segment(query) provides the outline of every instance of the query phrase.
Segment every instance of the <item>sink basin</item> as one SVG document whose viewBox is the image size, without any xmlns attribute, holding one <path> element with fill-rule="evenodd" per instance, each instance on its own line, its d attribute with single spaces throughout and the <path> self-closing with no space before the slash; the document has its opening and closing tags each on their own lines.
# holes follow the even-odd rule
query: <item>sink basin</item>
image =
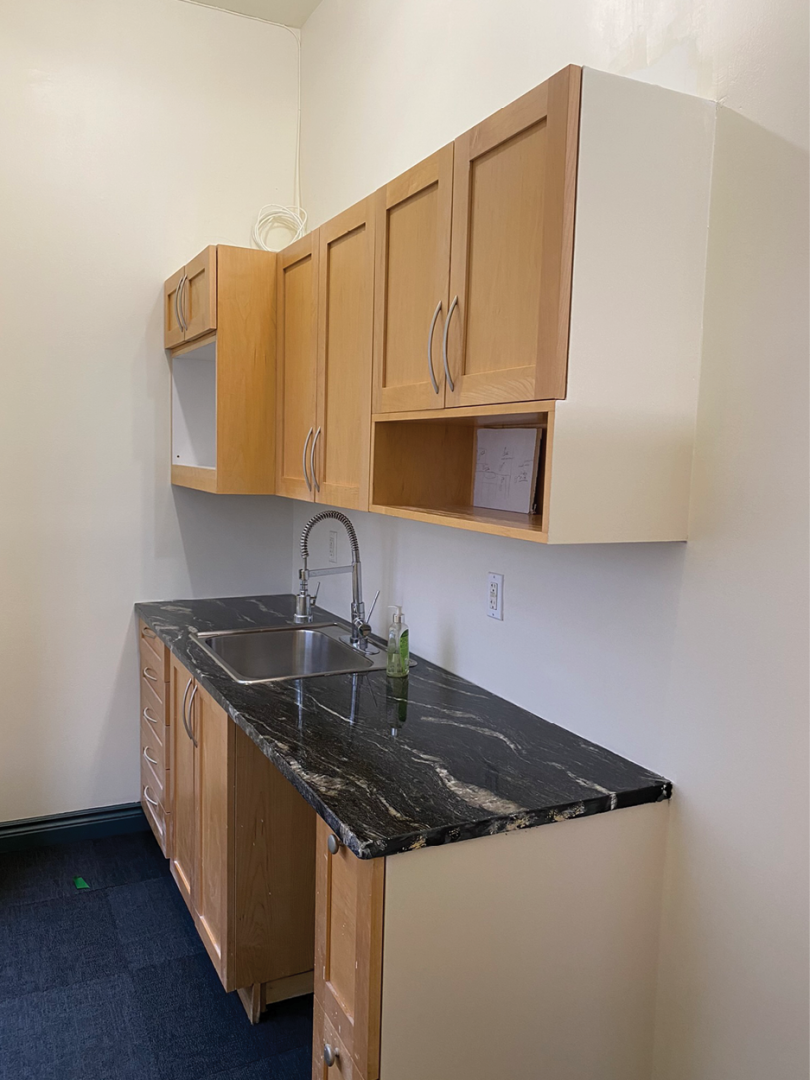
<svg viewBox="0 0 810 1080">
<path fill-rule="evenodd" d="M 370 643 L 364 652 L 348 644 L 349 630 L 337 624 L 321 624 L 259 629 L 230 630 L 195 634 L 195 639 L 202 649 L 238 683 L 249 684 L 327 675 L 361 673 L 384 668 L 386 664 L 386 653 Z"/>
</svg>

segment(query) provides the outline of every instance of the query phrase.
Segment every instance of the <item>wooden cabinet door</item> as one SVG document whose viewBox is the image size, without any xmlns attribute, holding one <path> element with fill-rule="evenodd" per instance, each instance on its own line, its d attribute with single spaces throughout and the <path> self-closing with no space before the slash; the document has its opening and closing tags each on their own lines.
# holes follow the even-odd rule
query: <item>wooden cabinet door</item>
<svg viewBox="0 0 810 1080">
<path fill-rule="evenodd" d="M 318 275 L 319 253 L 317 230 L 294 243 L 279 254 L 277 286 L 277 404 L 276 427 L 276 492 L 281 495 L 308 501 L 314 498 L 310 459 L 315 430 L 318 317 Z"/>
<path fill-rule="evenodd" d="M 207 248 L 185 266 L 186 281 L 181 293 L 181 309 L 186 326 L 184 340 L 188 341 L 217 328 L 217 247 L 212 245 Z"/>
<path fill-rule="evenodd" d="M 194 688 L 194 679 L 172 654 L 170 662 L 169 707 L 170 711 L 171 765 L 170 773 L 172 825 L 171 872 L 189 909 L 193 911 L 193 901 L 196 855 L 195 763 L 194 743 L 189 732 L 193 732 L 188 712 L 188 704 Z"/>
<path fill-rule="evenodd" d="M 164 314 L 164 347 L 168 349 L 176 346 L 184 341 L 185 333 L 179 318 L 179 287 L 185 276 L 185 268 L 181 268 L 164 283 L 164 298 L 163 302 Z"/>
<path fill-rule="evenodd" d="M 570 298 L 581 69 L 570 66 L 455 140 L 448 360 L 454 390 L 447 381 L 446 405 L 458 406 L 565 397 Z"/>
<path fill-rule="evenodd" d="M 374 275 L 374 198 L 369 197 L 320 227 L 318 370 L 317 375 L 317 408 L 313 481 L 316 501 L 342 507 L 365 510 L 368 506 L 370 439 Z"/>
<path fill-rule="evenodd" d="M 317 822 L 316 853 L 315 998 L 327 1021 L 364 1080 L 377 1080 L 379 1075 L 384 867 L 383 859 L 360 860 L 342 845 L 334 855 L 327 849 L 331 829 L 319 818 Z M 325 1031 L 316 1025 L 313 1037 L 313 1076 L 320 1076 L 318 1070 L 323 1059 Z"/>
<path fill-rule="evenodd" d="M 450 144 L 381 189 L 376 196 L 376 230 L 373 412 L 386 412 L 443 408 L 445 382 L 442 358 L 442 333 L 447 312 L 452 200 L 453 148 Z"/>
<path fill-rule="evenodd" d="M 206 949 L 226 989 L 235 989 L 228 982 L 230 956 L 228 927 L 229 899 L 232 878 L 229 839 L 232 826 L 230 769 L 233 756 L 231 744 L 235 730 L 226 713 L 203 688 L 197 685 L 193 708 L 193 729 L 197 744 L 195 751 L 196 761 L 197 858 L 193 893 L 195 922 Z"/>
</svg>

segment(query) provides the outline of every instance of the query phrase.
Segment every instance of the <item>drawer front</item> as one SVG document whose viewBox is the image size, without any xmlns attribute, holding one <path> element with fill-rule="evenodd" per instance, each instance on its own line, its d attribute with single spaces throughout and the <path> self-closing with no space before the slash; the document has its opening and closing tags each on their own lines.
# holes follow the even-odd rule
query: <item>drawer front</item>
<svg viewBox="0 0 810 1080">
<path fill-rule="evenodd" d="M 384 859 L 360 860 L 341 845 L 333 855 L 329 850 L 330 828 L 318 818 L 316 846 L 316 895 L 315 994 L 328 1021 L 364 1080 L 377 1080 L 379 1073 L 383 905 L 384 891 Z"/>
<path fill-rule="evenodd" d="M 143 761 L 150 766 L 161 786 L 160 797 L 165 807 L 167 800 L 165 796 L 166 784 L 166 756 L 164 743 L 156 738 L 156 728 L 145 720 L 142 715 L 141 722 L 141 756 Z"/>
<path fill-rule="evenodd" d="M 154 774 L 151 768 L 142 758 L 141 775 L 141 803 L 148 822 L 164 854 L 168 856 L 168 840 L 167 817 L 162 800 L 158 791 Z"/>
<path fill-rule="evenodd" d="M 163 675 L 163 666 L 158 656 L 146 642 L 142 640 L 140 646 L 139 664 L 141 680 L 146 682 L 161 703 L 165 704 L 166 698 L 166 685 Z"/>
<path fill-rule="evenodd" d="M 168 681 L 169 675 L 168 649 L 153 631 L 143 621 L 139 619 L 139 638 L 142 656 L 144 655 L 144 648 L 150 649 L 150 653 L 145 656 L 143 663 L 148 663 L 156 672 L 160 681 L 164 682 Z"/>
<path fill-rule="evenodd" d="M 153 732 L 152 737 L 165 746 L 167 739 L 167 708 L 154 691 L 151 684 L 142 676 L 140 700 L 141 710 L 141 721 Z"/>
<path fill-rule="evenodd" d="M 143 740 L 143 725 L 142 723 L 141 776 L 142 787 L 148 784 L 150 796 L 158 802 L 165 812 L 168 802 L 166 788 L 166 774 L 165 769 L 160 769 L 152 764 L 144 753 Z M 150 744 L 149 757 L 156 758 L 154 753 Z"/>
<path fill-rule="evenodd" d="M 333 1025 L 328 1019 L 317 996 L 314 1000 L 313 1017 L 312 1080 L 364 1080 L 364 1079 Z M 331 1066 L 327 1064 L 327 1060 L 334 1062 Z"/>
</svg>

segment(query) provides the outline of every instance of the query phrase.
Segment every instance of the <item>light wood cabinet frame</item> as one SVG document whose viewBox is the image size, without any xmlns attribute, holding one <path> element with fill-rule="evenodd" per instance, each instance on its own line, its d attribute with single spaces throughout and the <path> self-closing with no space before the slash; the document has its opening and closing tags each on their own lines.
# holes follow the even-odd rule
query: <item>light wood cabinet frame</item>
<svg viewBox="0 0 810 1080">
<path fill-rule="evenodd" d="M 373 411 L 378 412 L 443 408 L 445 403 L 445 378 L 442 360 L 442 333 L 448 309 L 454 146 L 449 144 L 380 189 L 376 195 Z"/>
<path fill-rule="evenodd" d="M 447 387 L 445 400 L 448 407 L 565 397 L 576 187 L 581 67 L 569 66 L 455 140 L 450 296 L 459 298 L 448 329 L 448 361 L 454 388 Z M 486 367 L 505 352 L 516 357 L 514 367 Z M 508 239 L 521 241 L 522 256 L 503 249 Z M 482 284 L 476 297 L 470 295 L 472 271 L 479 275 Z M 505 150 L 516 158 L 514 164 L 499 166 L 497 156 Z M 485 163 L 487 179 L 476 174 L 478 163 Z M 476 338 L 471 339 L 471 316 L 476 315 Z M 537 148 L 523 150 L 529 138 L 537 140 Z"/>
</svg>

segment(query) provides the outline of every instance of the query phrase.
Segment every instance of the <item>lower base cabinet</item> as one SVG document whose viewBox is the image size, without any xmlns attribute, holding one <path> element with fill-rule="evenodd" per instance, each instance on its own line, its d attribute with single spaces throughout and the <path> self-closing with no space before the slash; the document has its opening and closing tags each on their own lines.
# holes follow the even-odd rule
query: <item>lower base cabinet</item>
<svg viewBox="0 0 810 1080">
<path fill-rule="evenodd" d="M 371 860 L 358 860 L 318 821 L 313 1080 L 544 1080 L 646 1080 L 651 1075 L 656 974 L 668 803 L 657 803 Z"/>
<path fill-rule="evenodd" d="M 313 966 L 315 813 L 192 675 L 172 655 L 169 685 L 171 747 L 172 873 L 225 990 L 236 990 L 254 1023 L 264 1007 L 271 1002 L 311 992 Z"/>
</svg>

